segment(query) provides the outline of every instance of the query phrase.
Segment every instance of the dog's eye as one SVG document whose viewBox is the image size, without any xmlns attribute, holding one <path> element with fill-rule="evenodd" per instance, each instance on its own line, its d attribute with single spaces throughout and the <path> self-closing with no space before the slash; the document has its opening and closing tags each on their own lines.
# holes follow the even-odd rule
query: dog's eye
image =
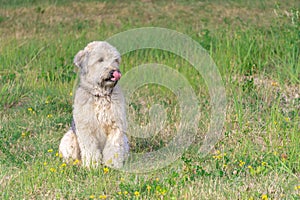
<svg viewBox="0 0 300 200">
<path fill-rule="evenodd" d="M 119 64 L 119 59 L 115 59 L 115 62 Z"/>
<path fill-rule="evenodd" d="M 99 62 L 103 62 L 104 60 L 105 59 L 101 57 L 98 61 Z"/>
</svg>

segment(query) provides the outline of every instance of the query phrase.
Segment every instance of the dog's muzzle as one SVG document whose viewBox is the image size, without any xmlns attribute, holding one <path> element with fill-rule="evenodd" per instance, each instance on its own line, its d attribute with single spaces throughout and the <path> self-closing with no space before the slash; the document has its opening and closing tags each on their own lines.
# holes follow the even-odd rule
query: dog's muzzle
<svg viewBox="0 0 300 200">
<path fill-rule="evenodd" d="M 114 82 L 118 81 L 121 77 L 122 76 L 120 70 L 116 69 L 118 70 L 111 70 L 109 73 L 109 79 L 108 77 L 107 81 L 113 81 Z"/>
</svg>

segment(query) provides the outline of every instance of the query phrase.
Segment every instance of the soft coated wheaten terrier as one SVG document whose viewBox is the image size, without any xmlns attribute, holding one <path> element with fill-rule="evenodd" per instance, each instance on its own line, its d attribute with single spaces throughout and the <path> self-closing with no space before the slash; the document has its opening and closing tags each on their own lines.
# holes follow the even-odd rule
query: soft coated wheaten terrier
<svg viewBox="0 0 300 200">
<path fill-rule="evenodd" d="M 128 140 L 126 136 L 126 118 L 124 97 L 117 83 L 121 76 L 119 65 L 121 60 L 119 52 L 112 46 L 106 42 L 96 41 L 90 43 L 82 50 L 78 52 L 74 59 L 74 64 L 80 68 L 80 81 L 74 98 L 72 127 L 63 137 L 59 146 L 59 150 L 63 157 L 66 161 L 74 159 L 80 160 L 83 165 L 89 167 L 95 167 L 101 164 L 117 168 L 121 168 L 129 152 L 129 147 Z"/>
</svg>

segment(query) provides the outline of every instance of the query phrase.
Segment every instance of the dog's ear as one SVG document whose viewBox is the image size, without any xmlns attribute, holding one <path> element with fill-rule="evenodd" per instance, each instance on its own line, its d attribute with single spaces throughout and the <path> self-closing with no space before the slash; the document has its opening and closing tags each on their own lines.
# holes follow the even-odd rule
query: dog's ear
<svg viewBox="0 0 300 200">
<path fill-rule="evenodd" d="M 82 68 L 82 64 L 86 53 L 84 50 L 80 50 L 76 55 L 73 62 L 74 62 L 74 63 L 77 67 Z"/>
</svg>

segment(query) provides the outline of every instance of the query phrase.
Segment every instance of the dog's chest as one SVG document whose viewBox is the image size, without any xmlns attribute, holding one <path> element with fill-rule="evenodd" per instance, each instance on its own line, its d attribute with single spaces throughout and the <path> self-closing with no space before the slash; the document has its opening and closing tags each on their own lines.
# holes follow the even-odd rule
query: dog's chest
<svg viewBox="0 0 300 200">
<path fill-rule="evenodd" d="M 114 132 L 114 131 L 117 127 L 116 126 L 115 112 L 114 114 L 113 109 L 111 101 L 109 98 L 99 98 L 95 100 L 95 111 L 96 117 L 100 127 L 105 134 L 108 135 Z"/>
</svg>

